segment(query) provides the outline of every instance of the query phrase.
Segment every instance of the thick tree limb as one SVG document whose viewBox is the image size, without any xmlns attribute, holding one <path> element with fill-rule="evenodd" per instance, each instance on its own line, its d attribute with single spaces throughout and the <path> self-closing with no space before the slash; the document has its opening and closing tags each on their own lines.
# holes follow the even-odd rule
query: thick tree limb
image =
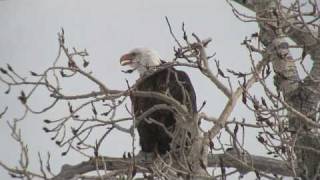
<svg viewBox="0 0 320 180">
<path fill-rule="evenodd" d="M 225 107 L 223 111 L 220 115 L 218 119 L 218 122 L 215 122 L 216 125 L 211 128 L 209 132 L 210 137 L 209 138 L 211 139 L 215 137 L 220 131 L 224 126 L 235 107 L 238 99 L 240 98 L 244 90 L 242 87 L 238 87 L 234 93 L 232 94 L 232 98 L 230 99 L 229 100 Z M 254 76 L 253 76 L 248 80 L 246 87 L 248 90 L 257 80 L 258 79 Z M 261 60 L 257 65 L 256 68 L 259 73 L 262 69 L 262 68 L 266 61 L 265 60 Z"/>
<path fill-rule="evenodd" d="M 292 176 L 293 174 L 291 170 L 287 167 L 285 162 L 278 160 L 264 157 L 260 156 L 249 155 L 245 157 L 250 165 L 246 165 L 231 154 L 229 152 L 224 154 L 210 154 L 208 157 L 208 167 L 220 167 L 220 161 L 223 160 L 225 166 L 227 167 L 239 169 L 243 172 L 247 172 L 256 170 L 259 171 L 286 176 Z M 130 159 L 103 157 L 105 158 L 92 159 L 73 166 L 69 165 L 64 165 L 61 170 L 59 174 L 50 180 L 68 180 L 76 176 L 90 172 L 98 169 L 103 170 L 104 167 L 109 171 L 117 170 L 122 169 L 127 169 L 132 162 L 132 160 Z M 153 163 L 150 161 L 145 161 L 143 157 L 138 155 L 136 158 L 136 166 L 142 167 L 137 169 L 138 172 L 144 172 L 143 167 L 145 168 L 149 167 Z"/>
<path fill-rule="evenodd" d="M 315 38 L 317 33 L 316 31 L 308 30 L 304 27 L 298 27 L 294 24 L 297 24 L 298 20 L 294 18 L 290 18 L 287 22 L 289 24 L 288 27 L 289 28 L 286 34 L 296 43 L 300 45 L 305 46 L 307 52 L 306 53 L 311 55 L 312 59 L 316 59 L 316 57 L 319 58 L 320 41 L 316 39 Z M 235 2 L 255 12 L 257 11 L 256 7 L 259 2 L 258 1 L 250 0 L 232 0 Z M 274 0 L 264 0 L 266 4 L 267 3 L 272 1 Z M 288 16 L 290 15 L 286 14 L 284 15 Z"/>
<path fill-rule="evenodd" d="M 266 173 L 275 174 L 286 176 L 293 176 L 293 172 L 290 170 L 284 161 L 274 159 L 261 156 L 249 155 L 245 157 L 245 159 L 250 160 L 247 164 L 251 164 L 252 162 L 252 166 L 247 165 L 236 157 L 231 155 L 232 154 L 216 154 L 214 155 L 209 155 L 208 158 L 208 166 L 211 167 L 219 167 L 220 159 L 222 159 L 225 166 L 228 167 L 236 168 L 242 172 L 247 172 L 256 170 L 258 171 L 262 171 Z"/>
</svg>

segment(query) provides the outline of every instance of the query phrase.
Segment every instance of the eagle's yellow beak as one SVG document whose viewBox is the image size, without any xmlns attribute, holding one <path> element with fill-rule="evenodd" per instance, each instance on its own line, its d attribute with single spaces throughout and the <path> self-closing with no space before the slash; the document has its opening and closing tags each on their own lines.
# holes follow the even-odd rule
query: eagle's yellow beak
<svg viewBox="0 0 320 180">
<path fill-rule="evenodd" d="M 132 63 L 134 58 L 132 54 L 130 53 L 128 54 L 124 54 L 120 59 L 120 64 L 123 66 L 127 65 Z"/>
</svg>

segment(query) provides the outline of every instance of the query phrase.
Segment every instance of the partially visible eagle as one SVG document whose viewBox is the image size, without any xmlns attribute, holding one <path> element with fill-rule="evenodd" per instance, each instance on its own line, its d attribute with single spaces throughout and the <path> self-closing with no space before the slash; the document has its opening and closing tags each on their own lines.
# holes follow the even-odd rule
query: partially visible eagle
<svg viewBox="0 0 320 180">
<path fill-rule="evenodd" d="M 161 68 L 162 63 L 159 56 L 155 51 L 145 48 L 136 48 L 121 57 L 120 62 L 122 66 L 128 65 L 139 72 L 140 76 L 139 81 L 138 79 L 134 90 L 141 91 L 152 91 L 161 93 L 173 98 L 182 104 L 186 106 L 187 110 L 192 114 L 197 113 L 196 96 L 195 91 L 187 74 L 172 67 L 165 68 Z M 173 132 L 175 129 L 176 117 L 174 111 L 161 109 L 154 112 L 144 119 L 137 123 L 137 127 L 140 138 L 140 144 L 143 152 L 157 152 L 160 154 L 164 154 L 170 150 L 170 144 L 172 140 L 167 132 Z M 131 96 L 131 99 L 135 117 L 138 117 L 149 109 L 160 104 L 168 104 L 158 99 L 149 97 Z M 151 123 L 156 121 L 162 123 Z"/>
</svg>

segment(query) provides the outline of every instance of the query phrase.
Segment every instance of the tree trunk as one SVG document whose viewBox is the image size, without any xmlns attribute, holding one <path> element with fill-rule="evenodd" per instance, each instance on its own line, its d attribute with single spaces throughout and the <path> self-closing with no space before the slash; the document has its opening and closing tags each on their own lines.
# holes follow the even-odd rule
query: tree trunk
<svg viewBox="0 0 320 180">
<path fill-rule="evenodd" d="M 285 101 L 296 110 L 302 113 L 306 116 L 316 122 L 317 108 L 319 101 L 319 82 L 320 68 L 319 61 L 320 57 L 319 49 L 315 49 L 311 46 L 305 51 L 308 51 L 313 59 L 314 63 L 309 76 L 302 81 L 299 75 L 293 59 L 289 51 L 289 46 L 285 39 L 286 35 L 282 33 L 283 29 L 279 27 L 283 21 L 277 16 L 278 7 L 275 1 L 256 0 L 255 9 L 258 18 L 266 18 L 274 21 L 259 21 L 261 42 L 267 47 L 269 56 L 272 63 L 275 74 L 275 86 L 277 87 L 278 91 L 282 93 Z M 301 173 L 296 175 L 304 179 L 320 179 L 319 173 L 320 171 L 320 156 L 319 152 L 320 146 L 320 141 L 319 137 L 316 133 L 312 133 L 315 128 L 308 125 L 298 116 L 288 110 L 289 130 L 293 132 L 291 136 L 296 137 L 296 142 L 294 148 L 297 160 L 297 164 L 300 169 L 302 169 Z M 308 44 L 315 44 L 316 43 L 308 41 Z M 290 32 L 294 34 L 293 27 Z M 294 40 L 300 40 L 297 36 Z M 297 45 L 301 45 L 298 41 Z"/>
</svg>

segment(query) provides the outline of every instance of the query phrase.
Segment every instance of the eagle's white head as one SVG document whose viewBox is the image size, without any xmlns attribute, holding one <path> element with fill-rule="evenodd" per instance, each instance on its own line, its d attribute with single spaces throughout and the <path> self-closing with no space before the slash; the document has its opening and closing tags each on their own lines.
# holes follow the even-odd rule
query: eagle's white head
<svg viewBox="0 0 320 180">
<path fill-rule="evenodd" d="M 147 70 L 148 70 L 153 67 L 157 66 L 161 64 L 160 58 L 157 52 L 153 50 L 146 48 L 135 48 L 128 53 L 123 55 L 120 59 L 120 64 L 123 66 L 128 65 L 134 69 L 138 70 L 138 71 L 141 77 Z"/>
</svg>

